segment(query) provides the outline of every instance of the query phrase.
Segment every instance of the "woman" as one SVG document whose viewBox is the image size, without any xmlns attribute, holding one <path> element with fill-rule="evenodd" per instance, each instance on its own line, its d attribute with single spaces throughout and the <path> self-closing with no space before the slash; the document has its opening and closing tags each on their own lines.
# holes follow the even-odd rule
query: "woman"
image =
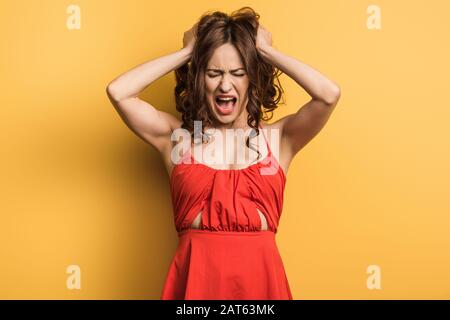
<svg viewBox="0 0 450 320">
<path fill-rule="evenodd" d="M 203 15 L 197 24 L 184 33 L 183 48 L 176 52 L 142 64 L 114 79 L 107 87 L 108 96 L 123 120 L 130 129 L 161 153 L 170 178 L 175 227 L 179 236 L 179 243 L 164 284 L 161 299 L 293 299 L 282 261 L 275 242 L 275 236 L 281 215 L 287 170 L 292 159 L 324 126 L 339 100 L 340 90 L 336 84 L 309 66 L 276 50 L 272 45 L 271 33 L 259 24 L 259 15 L 247 6 L 229 15 L 219 12 Z M 296 112 L 270 124 L 260 122 L 270 120 L 281 96 L 282 88 L 273 84 L 279 70 L 287 74 L 310 94 L 311 100 Z M 148 85 L 172 70 L 176 72 L 177 85 L 175 89 L 176 107 L 181 114 L 181 121 L 172 115 L 157 109 L 137 97 Z M 174 131 L 181 132 L 185 144 L 181 154 L 174 140 Z M 223 142 L 229 131 L 245 140 Z M 219 160 L 224 148 L 228 161 Z"/>
</svg>

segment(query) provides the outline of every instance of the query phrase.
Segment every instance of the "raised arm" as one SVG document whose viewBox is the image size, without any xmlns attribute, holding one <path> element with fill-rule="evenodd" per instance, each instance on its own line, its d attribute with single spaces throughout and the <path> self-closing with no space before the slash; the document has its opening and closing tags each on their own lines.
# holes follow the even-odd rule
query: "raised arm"
<svg viewBox="0 0 450 320">
<path fill-rule="evenodd" d="M 274 128 L 279 128 L 281 132 L 281 149 L 285 145 L 291 158 L 321 131 L 325 125 L 338 102 L 340 95 L 340 89 L 338 85 L 310 66 L 300 61 L 278 51 L 271 46 L 271 34 L 262 27 L 258 30 L 257 47 L 259 52 L 263 58 L 286 74 L 294 80 L 311 96 L 311 100 L 304 105 L 295 113 L 287 116 L 274 123 Z"/>
<path fill-rule="evenodd" d="M 147 102 L 137 97 L 148 85 L 175 69 L 179 68 L 190 60 L 192 50 L 195 40 L 193 35 L 195 24 L 194 27 L 185 32 L 183 41 L 184 45 L 182 49 L 164 56 L 145 62 L 122 74 L 110 82 L 106 89 L 107 94 L 111 102 L 124 122 L 134 133 L 157 149 L 158 151 L 163 152 L 166 147 L 170 145 L 170 137 L 174 129 L 178 126 L 180 121 L 175 117 L 169 113 L 158 110 L 153 106 Z"/>
</svg>

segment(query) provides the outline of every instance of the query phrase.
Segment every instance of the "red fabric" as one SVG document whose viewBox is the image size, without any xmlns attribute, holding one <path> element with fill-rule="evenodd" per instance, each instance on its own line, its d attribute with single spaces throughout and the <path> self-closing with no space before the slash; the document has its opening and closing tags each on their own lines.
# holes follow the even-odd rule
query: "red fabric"
<svg viewBox="0 0 450 320">
<path fill-rule="evenodd" d="M 282 210 L 286 176 L 267 144 L 269 154 L 262 160 L 242 169 L 216 169 L 195 161 L 190 151 L 187 163 L 186 156 L 173 168 L 171 179 L 171 191 L 175 225 L 179 238 L 178 246 L 169 268 L 160 299 L 196 299 L 200 300 L 213 299 L 293 299 L 281 257 L 276 244 L 275 237 Z M 192 229 L 191 224 L 201 210 L 203 212 L 199 229 Z M 268 230 L 261 230 L 261 222 L 257 207 L 266 218 Z"/>
</svg>

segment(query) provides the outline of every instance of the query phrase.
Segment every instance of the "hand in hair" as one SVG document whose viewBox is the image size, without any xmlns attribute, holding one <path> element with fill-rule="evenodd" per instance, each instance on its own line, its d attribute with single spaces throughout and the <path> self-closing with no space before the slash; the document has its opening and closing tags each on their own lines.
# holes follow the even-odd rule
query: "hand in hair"
<svg viewBox="0 0 450 320">
<path fill-rule="evenodd" d="M 271 33 L 260 24 L 258 27 L 256 41 L 256 47 L 258 50 L 263 48 L 272 46 L 272 37 Z"/>
<path fill-rule="evenodd" d="M 192 28 L 184 32 L 183 41 L 183 48 L 189 48 L 192 52 L 192 48 L 193 50 L 195 44 L 196 38 L 197 27 L 198 23 L 196 23 Z"/>
</svg>

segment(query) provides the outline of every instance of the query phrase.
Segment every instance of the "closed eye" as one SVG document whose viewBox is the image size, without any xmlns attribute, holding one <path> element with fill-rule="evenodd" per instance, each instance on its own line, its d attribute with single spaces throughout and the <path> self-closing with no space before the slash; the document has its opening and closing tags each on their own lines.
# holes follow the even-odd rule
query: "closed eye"
<svg viewBox="0 0 450 320">
<path fill-rule="evenodd" d="M 245 76 L 245 74 L 235 74 L 235 76 L 241 77 Z M 211 78 L 214 78 L 219 75 L 213 75 L 209 74 L 208 76 Z"/>
</svg>

